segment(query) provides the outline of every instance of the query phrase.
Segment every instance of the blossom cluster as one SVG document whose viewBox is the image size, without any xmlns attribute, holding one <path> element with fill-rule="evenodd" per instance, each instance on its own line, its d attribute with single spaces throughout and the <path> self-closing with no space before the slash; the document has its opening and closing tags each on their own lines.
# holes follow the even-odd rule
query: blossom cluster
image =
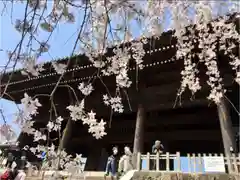
<svg viewBox="0 0 240 180">
<path fill-rule="evenodd" d="M 124 107 L 122 103 L 122 100 L 120 96 L 112 97 L 111 97 L 107 95 L 103 95 L 103 100 L 104 104 L 111 107 L 114 112 L 123 113 L 124 109 Z"/>
<path fill-rule="evenodd" d="M 14 141 L 16 138 L 16 134 L 13 129 L 11 125 L 5 123 L 5 124 L 0 125 L 0 142 L 4 144 L 6 143 L 10 143 L 14 142 Z"/>
<path fill-rule="evenodd" d="M 105 129 L 105 125 L 106 123 L 102 120 L 99 122 L 97 122 L 97 120 L 95 116 L 97 114 L 92 111 L 91 111 L 87 113 L 84 109 L 84 100 L 83 100 L 77 105 L 71 105 L 66 108 L 70 111 L 70 115 L 72 119 L 72 120 L 76 121 L 81 120 L 83 123 L 84 124 L 88 125 L 89 129 L 88 130 L 96 139 L 100 139 L 104 136 L 106 135 Z"/>
<path fill-rule="evenodd" d="M 78 89 L 81 91 L 83 95 L 87 96 L 91 94 L 91 93 L 94 89 L 92 85 L 91 83 L 90 85 L 90 83 L 86 85 L 86 84 L 82 82 L 82 83 L 79 84 Z"/>
<path fill-rule="evenodd" d="M 53 64 L 52 65 L 55 71 L 59 74 L 63 74 L 65 71 L 67 67 L 66 65 L 61 63 L 56 63 L 55 61 L 51 63 Z"/>
<path fill-rule="evenodd" d="M 54 131 L 56 131 L 57 132 L 61 130 L 61 125 L 63 120 L 64 120 L 60 115 L 56 120 L 55 122 L 51 121 L 48 122 L 47 127 L 49 132 Z"/>
<path fill-rule="evenodd" d="M 35 147 L 30 147 L 30 148 L 27 146 L 24 147 L 25 150 L 29 150 L 39 158 L 42 158 L 42 152 L 46 152 L 46 159 L 44 164 L 43 162 L 43 166 L 42 169 L 45 170 L 53 169 L 56 170 L 59 168 L 61 168 L 67 170 L 68 172 L 73 174 L 78 173 L 84 169 L 80 169 L 81 167 L 82 161 L 81 156 L 80 154 L 76 154 L 74 158 L 72 155 L 68 155 L 64 150 L 57 151 L 55 146 L 52 144 L 48 147 L 42 145 L 38 145 Z M 55 174 L 56 176 L 58 175 L 56 174 Z"/>
<path fill-rule="evenodd" d="M 207 21 L 203 21 L 203 22 L 194 26 L 188 27 L 185 31 L 181 31 L 181 37 L 179 37 L 178 45 L 177 58 L 184 58 L 185 62 L 184 70 L 182 74 L 183 79 L 181 87 L 180 94 L 184 91 L 186 86 L 188 85 L 189 89 L 194 93 L 200 89 L 199 78 L 195 76 L 198 71 L 196 64 L 192 62 L 192 57 L 198 57 L 200 63 L 204 63 L 207 69 L 206 73 L 208 76 L 207 84 L 212 88 L 208 97 L 208 98 L 218 104 L 223 96 L 225 91 L 222 82 L 218 66 L 218 52 L 222 50 L 233 60 L 230 63 L 236 71 L 236 80 L 238 83 L 239 62 L 238 64 L 239 58 L 231 52 L 235 46 L 234 43 L 239 42 L 240 36 L 237 32 L 234 23 L 227 24 L 225 18 L 219 18 L 218 20 L 211 22 Z M 198 45 L 200 52 L 194 53 L 196 49 L 195 45 Z M 229 41 L 231 46 L 227 46 Z"/>
<path fill-rule="evenodd" d="M 34 137 L 34 141 L 45 140 L 47 139 L 46 135 L 42 134 L 43 133 L 39 131 L 33 127 L 34 124 L 33 117 L 37 115 L 38 113 L 38 108 L 42 106 L 37 98 L 34 99 L 31 97 L 26 93 L 24 93 L 24 97 L 21 101 L 23 107 L 17 115 L 15 122 L 17 124 L 21 127 L 22 132 L 29 134 L 32 134 Z"/>
</svg>

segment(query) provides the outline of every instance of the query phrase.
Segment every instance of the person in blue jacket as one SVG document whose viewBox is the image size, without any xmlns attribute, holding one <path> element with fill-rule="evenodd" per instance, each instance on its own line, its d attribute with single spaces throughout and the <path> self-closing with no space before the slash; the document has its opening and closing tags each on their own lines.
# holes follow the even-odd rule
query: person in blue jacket
<svg viewBox="0 0 240 180">
<path fill-rule="evenodd" d="M 109 175 L 110 173 L 112 180 L 114 176 L 115 177 L 116 177 L 117 169 L 117 161 L 118 149 L 117 147 L 113 147 L 112 151 L 113 149 L 113 151 L 112 155 L 108 157 L 106 168 L 105 175 L 105 177 Z"/>
<path fill-rule="evenodd" d="M 42 167 L 45 162 L 47 157 L 47 154 L 44 150 L 41 154 L 41 158 L 42 162 L 41 161 L 41 165 Z"/>
</svg>

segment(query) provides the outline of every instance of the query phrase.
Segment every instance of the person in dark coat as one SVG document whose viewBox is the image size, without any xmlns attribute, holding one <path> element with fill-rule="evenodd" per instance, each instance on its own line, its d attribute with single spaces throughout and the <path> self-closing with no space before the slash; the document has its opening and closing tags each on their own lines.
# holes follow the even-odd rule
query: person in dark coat
<svg viewBox="0 0 240 180">
<path fill-rule="evenodd" d="M 107 177 L 110 173 L 112 180 L 114 176 L 115 178 L 117 174 L 116 175 L 117 171 L 117 163 L 118 149 L 119 148 L 115 147 L 112 149 L 113 151 L 112 155 L 108 157 L 107 163 L 106 167 L 105 176 L 104 176 L 106 180 L 106 175 Z"/>
<path fill-rule="evenodd" d="M 24 152 L 23 150 L 21 153 L 20 165 L 20 169 L 23 170 L 25 167 L 27 163 L 26 154 L 25 150 Z"/>
<path fill-rule="evenodd" d="M 12 164 L 14 160 L 14 156 L 13 156 L 12 152 L 9 152 L 7 157 L 7 161 L 6 166 L 7 168 L 11 168 Z"/>
<path fill-rule="evenodd" d="M 153 146 L 152 147 L 152 153 L 154 154 L 158 154 L 156 153 L 162 154 L 163 153 L 164 147 L 161 142 L 162 141 L 156 140 Z M 156 168 L 156 162 L 155 160 L 151 169 L 155 170 Z M 160 160 L 159 165 L 160 163 L 160 168 L 164 168 L 164 166 L 161 162 Z"/>
</svg>

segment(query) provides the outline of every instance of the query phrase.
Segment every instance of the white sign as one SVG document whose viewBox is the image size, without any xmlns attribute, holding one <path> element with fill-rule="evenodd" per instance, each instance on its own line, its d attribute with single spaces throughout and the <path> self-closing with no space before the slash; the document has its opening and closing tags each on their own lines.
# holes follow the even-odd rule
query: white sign
<svg viewBox="0 0 240 180">
<path fill-rule="evenodd" d="M 204 162 L 205 172 L 221 172 L 225 173 L 225 169 L 224 158 L 222 157 L 205 157 L 203 158 Z"/>
</svg>

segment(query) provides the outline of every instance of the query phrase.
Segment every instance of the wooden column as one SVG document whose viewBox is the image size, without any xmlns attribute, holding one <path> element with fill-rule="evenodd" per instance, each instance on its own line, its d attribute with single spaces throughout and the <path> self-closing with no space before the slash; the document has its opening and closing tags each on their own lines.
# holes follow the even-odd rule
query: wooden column
<svg viewBox="0 0 240 180">
<path fill-rule="evenodd" d="M 222 98 L 219 104 L 217 104 L 218 113 L 220 124 L 221 131 L 224 148 L 225 155 L 231 156 L 231 150 L 229 149 L 233 148 L 233 151 L 236 152 L 236 144 L 234 139 L 233 130 L 231 119 L 227 105 L 226 101 Z"/>
<path fill-rule="evenodd" d="M 105 171 L 106 163 L 108 158 L 108 154 L 106 150 L 107 149 L 103 147 L 101 150 L 101 154 L 100 159 L 98 166 L 98 169 L 96 170 L 101 171 Z"/>
<path fill-rule="evenodd" d="M 66 149 L 67 145 L 67 144 L 69 141 L 71 137 L 72 133 L 72 125 L 73 121 L 70 119 L 68 119 L 65 129 L 64 128 L 63 133 L 59 146 L 59 150 L 61 150 Z"/>
<path fill-rule="evenodd" d="M 88 151 L 87 160 L 85 168 L 86 171 L 96 171 L 98 170 L 98 166 L 101 158 L 101 148 L 102 148 L 100 140 L 94 140 L 93 138 L 93 140 L 89 142 L 88 147 Z"/>
<path fill-rule="evenodd" d="M 144 139 L 144 126 L 145 112 L 144 108 L 142 104 L 139 104 L 138 106 L 136 122 L 135 131 L 134 142 L 133 153 L 134 155 L 133 160 L 133 164 L 135 167 L 137 159 L 135 158 L 137 158 L 137 154 L 138 152 L 142 152 L 143 151 Z"/>
</svg>

